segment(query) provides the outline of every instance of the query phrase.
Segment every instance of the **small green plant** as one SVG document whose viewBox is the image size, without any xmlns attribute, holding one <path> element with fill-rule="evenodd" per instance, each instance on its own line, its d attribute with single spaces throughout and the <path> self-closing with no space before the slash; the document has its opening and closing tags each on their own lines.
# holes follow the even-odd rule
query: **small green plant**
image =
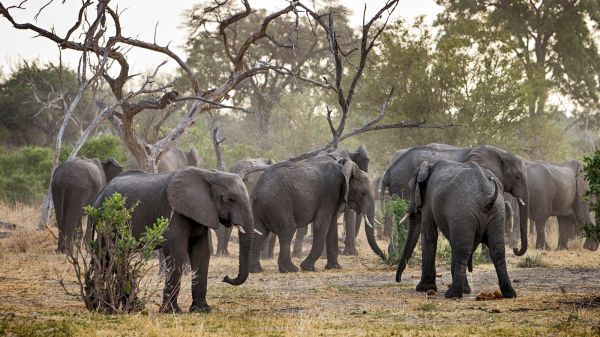
<svg viewBox="0 0 600 337">
<path fill-rule="evenodd" d="M 542 268 L 547 267 L 547 263 L 543 260 L 543 258 L 541 254 L 533 254 L 529 255 L 529 254 L 524 257 L 517 263 L 517 267 L 522 268 Z"/>
<path fill-rule="evenodd" d="M 586 198 L 590 201 L 591 209 L 595 214 L 596 224 L 585 224 L 582 229 L 582 234 L 584 237 L 592 239 L 597 242 L 600 242 L 600 150 L 596 149 L 592 156 L 588 156 L 584 157 L 584 167 L 583 169 L 585 177 L 589 184 L 589 190 L 587 193 Z"/>
<path fill-rule="evenodd" d="M 433 301 L 428 301 L 430 302 L 423 303 L 419 308 L 420 311 L 432 311 L 436 309 L 437 305 L 437 303 Z"/>
<path fill-rule="evenodd" d="M 405 200 L 399 197 L 394 195 L 385 202 L 385 211 L 388 216 L 391 216 L 393 225 L 392 227 L 391 242 L 391 249 L 386 263 L 392 265 L 398 264 L 404 244 L 406 243 L 408 232 L 408 227 L 407 223 L 400 223 L 407 213 L 408 206 Z"/>
<path fill-rule="evenodd" d="M 138 237 L 133 235 L 131 224 L 131 220 L 134 209 L 137 204 L 127 209 L 125 197 L 117 192 L 104 200 L 101 207 L 86 206 L 84 210 L 87 215 L 92 217 L 94 224 L 95 237 L 92 241 L 75 244 L 68 254 L 69 261 L 73 265 L 80 288 L 80 296 L 83 300 L 88 310 L 107 313 L 130 312 L 142 311 L 150 296 L 141 284 L 143 277 L 152 267 L 148 262 L 151 258 L 153 250 L 165 240 L 163 235 L 169 224 L 168 220 L 164 218 L 157 219 L 154 225 L 147 227 L 145 232 Z"/>
</svg>

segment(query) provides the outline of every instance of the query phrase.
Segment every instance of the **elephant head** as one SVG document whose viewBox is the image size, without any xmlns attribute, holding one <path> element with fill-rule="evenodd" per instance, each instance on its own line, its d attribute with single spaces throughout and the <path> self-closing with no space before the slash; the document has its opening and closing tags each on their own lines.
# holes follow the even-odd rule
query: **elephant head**
<svg viewBox="0 0 600 337">
<path fill-rule="evenodd" d="M 233 285 L 238 285 L 244 283 L 249 273 L 249 255 L 253 240 L 254 230 L 254 222 L 247 190 L 240 177 L 236 174 L 214 171 L 209 171 L 192 167 L 188 167 L 176 173 L 166 189 L 169 203 L 174 210 L 193 220 L 215 230 L 221 224 L 228 226 L 235 225 L 240 231 L 239 275 L 234 279 L 230 279 L 227 275 L 223 281 Z"/>
<path fill-rule="evenodd" d="M 111 157 L 109 157 L 103 161 L 102 162 L 102 168 L 105 174 L 106 179 L 106 183 L 109 183 L 113 178 L 117 176 L 123 172 L 123 168 L 118 161 Z"/>
<path fill-rule="evenodd" d="M 527 173 L 525 163 L 521 158 L 505 151 L 491 146 L 480 146 L 473 149 L 467 156 L 465 162 L 470 160 L 491 171 L 495 176 L 499 178 L 503 186 L 504 190 L 514 196 L 519 201 L 519 213 L 521 241 L 521 248 L 512 250 L 519 257 L 527 251 L 527 223 L 529 216 L 529 211 L 527 203 L 529 200 L 529 195 L 527 181 Z"/>
<path fill-rule="evenodd" d="M 365 232 L 371 249 L 379 256 L 385 260 L 385 255 L 378 246 L 375 238 L 374 229 L 375 209 L 372 183 L 365 172 L 361 170 L 355 162 L 348 160 L 343 165 L 342 171 L 345 181 L 344 201 L 347 207 L 365 215 Z"/>
</svg>

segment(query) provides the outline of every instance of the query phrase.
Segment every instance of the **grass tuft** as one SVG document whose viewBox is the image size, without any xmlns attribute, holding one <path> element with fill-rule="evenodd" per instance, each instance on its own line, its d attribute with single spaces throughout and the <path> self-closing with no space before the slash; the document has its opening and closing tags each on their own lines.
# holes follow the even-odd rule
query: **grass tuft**
<svg viewBox="0 0 600 337">
<path fill-rule="evenodd" d="M 541 254 L 533 254 L 529 255 L 529 254 L 524 257 L 517 263 L 517 267 L 522 268 L 544 268 L 548 267 L 548 265 L 544 260 Z"/>
</svg>

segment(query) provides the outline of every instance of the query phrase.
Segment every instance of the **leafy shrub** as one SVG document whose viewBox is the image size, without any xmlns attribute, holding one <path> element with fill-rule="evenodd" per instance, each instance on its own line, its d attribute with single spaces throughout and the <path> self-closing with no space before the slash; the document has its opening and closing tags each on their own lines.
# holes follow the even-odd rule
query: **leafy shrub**
<svg viewBox="0 0 600 337">
<path fill-rule="evenodd" d="M 23 147 L 15 151 L 10 151 L 0 152 L 0 197 L 1 201 L 11 204 L 17 203 L 17 202 L 30 204 L 39 201 L 44 196 L 49 184 L 50 173 L 52 168 L 52 152 L 49 148 L 35 147 Z"/>
<path fill-rule="evenodd" d="M 529 255 L 529 254 L 524 257 L 517 263 L 517 267 L 522 268 L 542 268 L 547 267 L 547 263 L 543 260 L 543 258 L 541 254 L 535 254 Z"/>
<path fill-rule="evenodd" d="M 591 157 L 584 157 L 584 172 L 586 180 L 589 182 L 589 190 L 586 197 L 591 201 L 592 211 L 594 211 L 596 220 L 596 224 L 585 224 L 582 229 L 584 237 L 592 239 L 600 243 L 600 150 L 596 149 Z"/>
<path fill-rule="evenodd" d="M 408 231 L 408 227 L 407 223 L 403 224 L 399 223 L 407 213 L 408 207 L 406 201 L 397 196 L 394 195 L 385 202 L 385 211 L 388 216 L 391 216 L 392 220 L 391 248 L 389 252 L 389 256 L 385 263 L 392 265 L 398 264 L 401 256 L 402 250 L 407 239 Z"/>
<path fill-rule="evenodd" d="M 79 285 L 80 295 L 88 310 L 108 313 L 129 312 L 141 311 L 151 296 L 141 283 L 144 276 L 152 266 L 148 262 L 152 257 L 153 250 L 164 241 L 163 235 L 169 224 L 168 219 L 160 218 L 137 239 L 132 232 L 131 221 L 133 210 L 137 204 L 130 208 L 126 208 L 126 198 L 117 192 L 105 199 L 101 207 L 85 206 L 84 212 L 95 220 L 95 239 L 90 242 L 84 242 L 74 245 L 68 254 L 69 262 L 73 265 Z"/>
<path fill-rule="evenodd" d="M 112 157 L 118 161 L 123 165 L 125 165 L 127 159 L 120 137 L 105 134 L 94 138 L 88 138 L 76 156 L 90 158 L 99 158 L 101 161 L 108 157 Z M 59 157 L 60 162 L 66 161 L 74 146 L 64 146 Z"/>
</svg>

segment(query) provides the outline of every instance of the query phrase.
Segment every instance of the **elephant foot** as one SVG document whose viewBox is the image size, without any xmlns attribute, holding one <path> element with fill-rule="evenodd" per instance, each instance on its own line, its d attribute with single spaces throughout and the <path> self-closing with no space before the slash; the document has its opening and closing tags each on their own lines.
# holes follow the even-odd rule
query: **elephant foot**
<svg viewBox="0 0 600 337">
<path fill-rule="evenodd" d="M 210 313 L 212 310 L 212 308 L 206 304 L 200 305 L 192 304 L 189 310 L 190 313 Z"/>
<path fill-rule="evenodd" d="M 279 272 L 282 273 L 290 273 L 297 272 L 299 269 L 295 265 L 291 264 L 286 266 L 282 265 L 279 265 Z"/>
<path fill-rule="evenodd" d="M 163 303 L 163 304 L 159 310 L 160 313 L 182 313 L 182 311 L 178 305 L 177 303 L 173 303 L 169 302 L 170 303 Z"/>
<path fill-rule="evenodd" d="M 303 262 L 302 262 L 300 266 L 301 266 L 302 270 L 307 271 L 315 271 L 315 269 L 314 264 L 309 263 L 305 261 Z"/>
<path fill-rule="evenodd" d="M 350 256 L 351 255 L 353 256 L 358 255 L 358 251 L 356 247 L 347 246 L 349 247 L 345 247 L 342 253 L 344 255 Z"/>
<path fill-rule="evenodd" d="M 419 292 L 425 292 L 429 290 L 433 290 L 437 291 L 437 287 L 435 283 L 432 283 L 420 281 L 417 285 L 416 287 L 416 291 Z"/>
<path fill-rule="evenodd" d="M 502 297 L 505 298 L 515 298 L 517 297 L 517 293 L 515 291 L 512 287 L 510 287 L 506 289 L 501 289 Z"/>
<path fill-rule="evenodd" d="M 343 268 L 339 265 L 340 264 L 336 262 L 334 263 L 327 263 L 325 267 L 326 270 L 337 269 L 341 269 Z"/>
<path fill-rule="evenodd" d="M 541 244 L 537 244 L 536 242 L 536 249 L 543 250 L 550 250 L 550 248 L 548 244 L 547 243 Z"/>
<path fill-rule="evenodd" d="M 262 267 L 262 266 L 259 265 L 249 266 L 249 272 L 252 273 L 260 273 L 264 271 Z"/>
<path fill-rule="evenodd" d="M 462 298 L 463 296 L 463 295 L 462 291 L 455 291 L 452 286 L 445 292 L 444 296 L 447 298 Z"/>
<path fill-rule="evenodd" d="M 463 286 L 463 294 L 471 294 L 472 291 L 467 281 L 465 281 L 465 284 Z"/>
<path fill-rule="evenodd" d="M 297 258 L 301 258 L 302 256 L 302 252 L 300 251 L 294 251 L 292 254 L 293 257 Z"/>
</svg>

